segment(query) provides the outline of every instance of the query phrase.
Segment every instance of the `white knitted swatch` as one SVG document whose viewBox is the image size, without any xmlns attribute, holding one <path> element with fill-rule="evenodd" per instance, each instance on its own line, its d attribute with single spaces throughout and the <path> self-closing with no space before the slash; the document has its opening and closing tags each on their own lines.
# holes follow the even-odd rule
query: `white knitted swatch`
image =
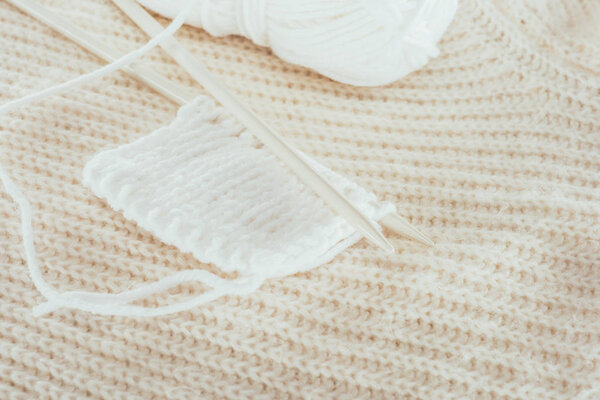
<svg viewBox="0 0 600 400">
<path fill-rule="evenodd" d="M 360 238 L 359 234 L 341 218 L 333 214 L 325 204 L 275 157 L 233 119 L 222 115 L 222 109 L 202 95 L 190 104 L 182 107 L 172 123 L 137 141 L 96 155 L 84 168 L 84 183 L 99 196 L 105 198 L 112 207 L 154 234 L 163 241 L 193 255 L 202 262 L 211 263 L 226 272 L 238 272 L 243 276 L 278 277 L 313 268 L 327 261 Z M 374 195 L 303 155 L 324 176 L 365 214 L 375 220 L 395 211 L 394 204 L 378 203 Z"/>
</svg>

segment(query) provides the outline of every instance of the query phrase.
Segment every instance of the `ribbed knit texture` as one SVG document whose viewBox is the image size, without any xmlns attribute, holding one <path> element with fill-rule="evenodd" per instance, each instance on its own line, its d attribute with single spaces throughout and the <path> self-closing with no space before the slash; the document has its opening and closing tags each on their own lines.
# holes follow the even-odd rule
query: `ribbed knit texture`
<svg viewBox="0 0 600 400">
<path fill-rule="evenodd" d="M 186 313 L 154 318 L 105 317 L 63 308 L 43 318 L 32 317 L 31 308 L 44 300 L 30 281 L 24 261 L 16 207 L 0 189 L 0 398 L 148 398 L 527 399 L 600 399 L 600 59 L 599 6 L 597 1 L 463 1 L 440 47 L 441 54 L 422 69 L 384 88 L 356 88 L 336 83 L 304 69 L 289 65 L 241 37 L 215 38 L 196 28 L 185 28 L 176 36 L 278 131 L 305 153 L 398 207 L 399 211 L 437 243 L 433 250 L 386 232 L 399 252 L 388 256 L 362 240 L 319 269 L 267 282 L 252 295 L 222 298 Z M 190 268 L 220 271 L 162 242 L 114 210 L 82 184 L 82 167 L 101 149 L 129 143 L 171 122 L 178 107 L 120 72 L 91 85 L 0 118 L 0 160 L 32 204 L 37 249 L 47 280 L 61 290 L 120 291 Z M 103 63 L 44 26 L 0 1 L 0 99 L 4 102 L 97 68 Z M 45 4 L 117 49 L 130 50 L 145 42 L 145 36 L 108 1 L 43 0 Z M 197 85 L 159 49 L 143 61 L 193 89 Z M 202 291 L 202 285 L 188 285 L 143 303 L 148 306 L 163 305 Z"/>
</svg>

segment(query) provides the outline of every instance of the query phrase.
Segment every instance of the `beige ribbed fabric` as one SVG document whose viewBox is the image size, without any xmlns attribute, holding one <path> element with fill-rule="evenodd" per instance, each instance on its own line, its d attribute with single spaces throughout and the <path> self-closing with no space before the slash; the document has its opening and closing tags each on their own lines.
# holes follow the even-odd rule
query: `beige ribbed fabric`
<svg viewBox="0 0 600 400">
<path fill-rule="evenodd" d="M 363 240 L 318 269 L 265 283 L 257 292 L 241 297 L 226 297 L 188 312 L 157 318 L 104 317 L 64 308 L 40 319 L 32 316 L 31 308 L 44 300 L 31 283 L 24 260 L 16 205 L 0 190 L 0 398 L 267 399 L 600 399 L 600 42 L 598 1 L 464 1 L 440 46 L 441 55 L 422 69 L 389 86 L 369 89 L 346 86 L 288 64 L 238 36 L 217 39 L 189 26 L 176 35 L 251 106 L 300 149 L 394 204 L 406 217 L 438 243 L 433 250 L 387 233 L 399 251 L 389 257 Z M 115 212 L 81 183 L 83 166 L 98 151 L 132 141 L 170 122 L 178 107 L 120 72 L 101 81 L 0 117 L 0 160 L 32 204 L 37 248 L 46 279 L 61 290 L 121 291 L 191 267 L 216 270 L 167 245 Z M 4 102 L 95 69 L 103 63 L 39 23 L 0 0 L 0 99 Z M 129 51 L 145 41 L 144 35 L 108 1 L 44 0 L 45 4 L 117 49 Z M 143 61 L 194 89 L 193 81 L 158 49 Z M 187 285 L 143 304 L 164 305 L 203 290 L 200 285 Z"/>
</svg>

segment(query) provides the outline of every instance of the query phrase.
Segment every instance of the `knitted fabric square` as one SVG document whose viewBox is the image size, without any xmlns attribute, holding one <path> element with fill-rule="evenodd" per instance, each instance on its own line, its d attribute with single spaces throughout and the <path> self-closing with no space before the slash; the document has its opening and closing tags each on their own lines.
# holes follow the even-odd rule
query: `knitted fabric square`
<svg viewBox="0 0 600 400">
<path fill-rule="evenodd" d="M 184 252 L 190 252 L 200 261 L 213 264 L 226 272 L 239 272 L 241 276 L 278 277 L 310 269 L 326 262 L 362 237 L 344 220 L 333 213 L 326 204 L 241 126 L 208 98 L 201 96 L 181 108 L 172 123 L 132 143 L 97 154 L 84 168 L 84 183 L 113 207 L 166 243 L 174 245 Z M 302 155 L 324 177 L 370 218 L 377 220 L 396 210 L 393 204 L 378 202 L 374 195 L 306 156 Z"/>
</svg>

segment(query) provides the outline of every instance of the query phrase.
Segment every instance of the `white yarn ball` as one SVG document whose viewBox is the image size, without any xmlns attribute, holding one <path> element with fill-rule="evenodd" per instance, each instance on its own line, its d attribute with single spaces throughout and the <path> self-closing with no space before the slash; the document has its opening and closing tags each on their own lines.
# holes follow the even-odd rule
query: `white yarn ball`
<svg viewBox="0 0 600 400">
<path fill-rule="evenodd" d="M 286 61 L 307 67 L 340 82 L 361 86 L 376 86 L 390 83 L 421 67 L 438 54 L 437 43 L 454 16 L 457 5 L 456 0 L 197 0 L 199 4 L 186 20 L 187 24 L 203 28 L 213 36 L 242 35 L 259 45 L 270 47 L 274 53 Z M 144 6 L 164 16 L 171 18 L 175 16 L 183 5 L 184 0 L 137 0 Z"/>
</svg>

